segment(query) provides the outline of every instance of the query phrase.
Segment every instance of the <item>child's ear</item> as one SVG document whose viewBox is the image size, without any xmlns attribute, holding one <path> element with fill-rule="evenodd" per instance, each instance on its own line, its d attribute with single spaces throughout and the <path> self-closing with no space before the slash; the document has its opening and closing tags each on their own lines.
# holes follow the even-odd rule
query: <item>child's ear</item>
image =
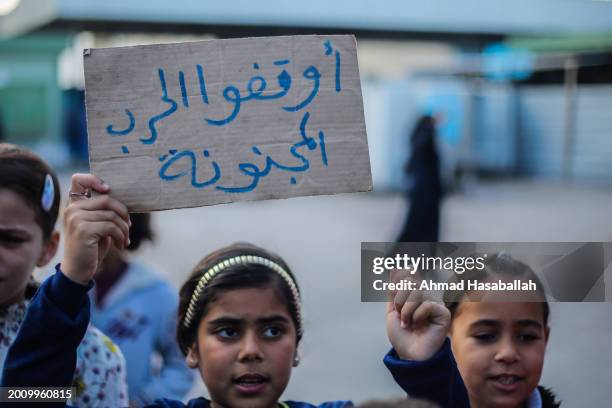
<svg viewBox="0 0 612 408">
<path fill-rule="evenodd" d="M 185 359 L 187 364 L 189 368 L 198 368 L 198 364 L 199 356 L 197 351 L 195 345 L 193 346 L 188 348 L 188 351 Z"/>
<path fill-rule="evenodd" d="M 54 230 L 51 235 L 50 238 L 45 241 L 43 245 L 42 252 L 36 264 L 38 267 L 42 267 L 48 264 L 55 255 L 58 249 L 60 236 L 59 232 Z"/>
</svg>

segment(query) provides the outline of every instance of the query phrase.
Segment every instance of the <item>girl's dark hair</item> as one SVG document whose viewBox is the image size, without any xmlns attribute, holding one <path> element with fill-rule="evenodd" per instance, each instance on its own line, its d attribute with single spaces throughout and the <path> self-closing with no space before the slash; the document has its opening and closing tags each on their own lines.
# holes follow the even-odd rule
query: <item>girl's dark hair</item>
<svg viewBox="0 0 612 408">
<path fill-rule="evenodd" d="M 483 269 L 479 270 L 475 268 L 467 271 L 461 275 L 457 275 L 457 281 L 477 280 L 481 282 L 493 277 L 504 277 L 512 280 L 531 281 L 536 284 L 536 291 L 538 295 L 538 302 L 542 304 L 544 325 L 548 324 L 550 309 L 546 297 L 544 287 L 538 277 L 528 265 L 513 258 L 506 252 L 500 252 L 486 258 Z M 444 298 L 453 318 L 454 318 L 459 305 L 468 291 L 449 291 L 445 293 Z"/>
<path fill-rule="evenodd" d="M 148 241 L 153 242 L 155 239 L 155 234 L 151 226 L 151 213 L 130 213 L 130 217 L 131 225 L 129 231 L 130 244 L 126 249 L 130 251 L 136 251 L 144 241 Z"/>
<path fill-rule="evenodd" d="M 287 282 L 276 272 L 263 265 L 243 264 L 237 264 L 224 269 L 212 278 L 200 295 L 197 301 L 194 314 L 189 327 L 185 327 L 185 317 L 193 293 L 201 277 L 212 267 L 225 260 L 238 256 L 248 255 L 263 257 L 279 265 L 290 275 L 299 291 L 296 281 L 289 267 L 282 258 L 266 250 L 247 243 L 238 243 L 222 248 L 209 254 L 196 265 L 187 281 L 182 286 L 179 293 L 179 301 L 177 335 L 178 345 L 186 356 L 188 349 L 196 342 L 199 323 L 210 307 L 220 294 L 230 290 L 272 286 L 281 300 L 286 305 L 297 332 L 297 343 L 301 338 L 302 331 L 299 315 L 299 307 Z"/>
<path fill-rule="evenodd" d="M 58 217 L 61 193 L 57 176 L 48 164 L 35 154 L 24 148 L 12 144 L 0 143 L 0 189 L 8 189 L 21 196 L 26 203 L 35 212 L 35 220 L 42 230 L 44 239 L 50 238 L 55 226 Z M 52 178 L 54 193 L 53 202 L 48 210 L 44 209 L 41 202 L 47 173 Z"/>
</svg>

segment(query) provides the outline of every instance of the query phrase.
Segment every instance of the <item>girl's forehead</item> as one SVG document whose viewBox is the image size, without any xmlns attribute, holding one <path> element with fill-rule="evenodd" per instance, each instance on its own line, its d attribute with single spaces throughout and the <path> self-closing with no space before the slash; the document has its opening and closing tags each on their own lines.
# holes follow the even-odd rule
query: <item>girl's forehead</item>
<svg viewBox="0 0 612 408">
<path fill-rule="evenodd" d="M 206 309 L 209 310 L 203 318 L 213 320 L 221 315 L 248 316 L 255 317 L 259 316 L 282 315 L 289 316 L 289 309 L 278 294 L 276 289 L 271 286 L 264 286 L 266 287 L 242 288 L 220 291 Z"/>
<path fill-rule="evenodd" d="M 30 203 L 25 200 L 24 197 L 12 189 L 4 187 L 0 187 L 0 205 L 5 206 L 12 206 L 16 204 L 19 205 L 30 205 Z"/>
<path fill-rule="evenodd" d="M 9 226 L 29 226 L 38 225 L 36 221 L 36 216 L 35 211 L 31 208 L 30 203 L 25 200 L 21 195 L 7 188 L 0 188 L 0 225 Z"/>
<path fill-rule="evenodd" d="M 541 302 L 502 302 L 480 301 L 464 301 L 459 304 L 453 318 L 453 322 L 460 321 L 464 323 L 471 324 L 478 321 L 493 321 L 501 323 L 514 323 L 529 320 L 544 323 L 544 312 Z"/>
</svg>

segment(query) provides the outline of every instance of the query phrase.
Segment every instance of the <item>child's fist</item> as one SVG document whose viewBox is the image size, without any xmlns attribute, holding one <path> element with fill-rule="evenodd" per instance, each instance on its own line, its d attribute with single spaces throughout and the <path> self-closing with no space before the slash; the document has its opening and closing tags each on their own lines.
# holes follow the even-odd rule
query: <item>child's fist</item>
<svg viewBox="0 0 612 408">
<path fill-rule="evenodd" d="M 86 284 L 91 280 L 101 261 L 106 254 L 112 242 L 119 250 L 129 245 L 129 215 L 127 207 L 107 194 L 111 190 L 102 180 L 92 174 L 73 174 L 69 204 L 64 214 L 65 248 L 62 270 L 65 275 L 77 283 Z M 92 191 L 102 194 L 92 196 Z"/>
<path fill-rule="evenodd" d="M 399 357 L 406 360 L 423 361 L 433 356 L 441 347 L 449 331 L 451 320 L 451 313 L 441 302 L 428 299 L 423 291 L 399 291 L 394 293 L 387 305 L 387 331 L 389 339 Z M 396 271 L 392 276 L 395 281 L 407 278 L 404 276 L 398 276 Z"/>
</svg>

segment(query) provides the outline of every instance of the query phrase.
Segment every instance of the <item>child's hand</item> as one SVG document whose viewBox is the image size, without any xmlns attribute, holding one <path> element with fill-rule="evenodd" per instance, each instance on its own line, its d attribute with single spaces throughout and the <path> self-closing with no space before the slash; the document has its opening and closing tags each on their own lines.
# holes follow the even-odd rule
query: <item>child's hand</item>
<svg viewBox="0 0 612 408">
<path fill-rule="evenodd" d="M 117 200 L 109 196 L 110 187 L 97 177 L 90 174 L 73 174 L 72 180 L 70 200 L 64 214 L 65 245 L 64 258 L 62 262 L 62 272 L 73 281 L 86 285 L 92 278 L 98 267 L 112 243 L 120 250 L 129 245 L 129 216 L 127 207 Z M 92 190 L 102 194 L 93 196 L 89 198 L 84 195 Z"/>
<path fill-rule="evenodd" d="M 422 291 L 399 291 L 394 294 L 392 299 L 387 305 L 387 334 L 392 345 L 400 358 L 415 361 L 421 361 L 431 358 L 441 347 L 448 333 L 451 320 L 451 313 L 442 303 L 426 299 Z"/>
</svg>

